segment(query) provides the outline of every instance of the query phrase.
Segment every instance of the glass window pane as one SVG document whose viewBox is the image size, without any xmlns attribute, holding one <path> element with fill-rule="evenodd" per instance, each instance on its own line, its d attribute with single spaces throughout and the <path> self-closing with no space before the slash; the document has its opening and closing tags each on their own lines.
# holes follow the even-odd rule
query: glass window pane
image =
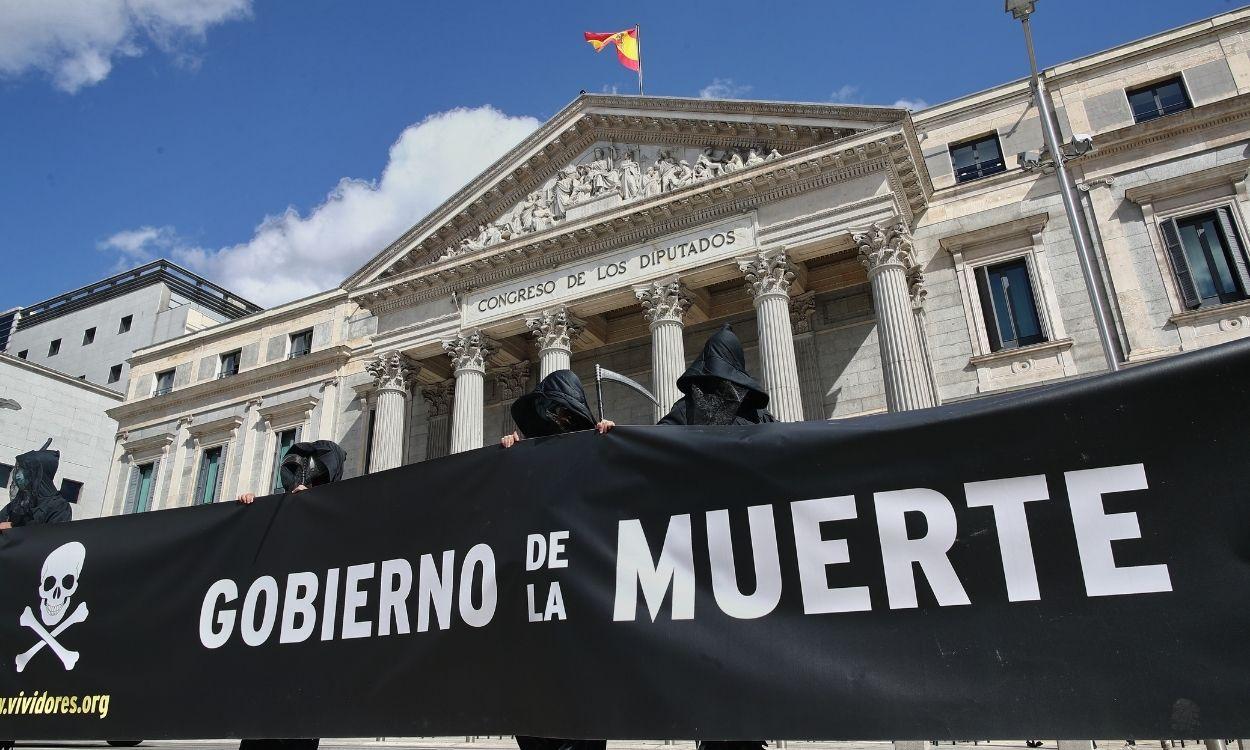
<svg viewBox="0 0 1250 750">
<path fill-rule="evenodd" d="M 210 504 L 215 502 L 220 468 L 221 447 L 205 450 L 201 469 L 202 483 L 202 492 L 198 502 L 202 504 Z"/>
<path fill-rule="evenodd" d="M 1139 122 L 1150 117 L 1155 113 L 1156 108 L 1153 91 L 1149 90 L 1130 93 L 1128 98 L 1135 118 Z"/>
<path fill-rule="evenodd" d="M 1169 113 L 1186 108 L 1188 103 L 1185 93 L 1179 81 L 1174 81 L 1159 86 L 1156 90 L 1157 97 L 1162 108 L 1165 113 Z"/>
<path fill-rule="evenodd" d="M 1201 300 L 1218 300 L 1219 293 L 1200 238 L 1198 232 L 1198 223 L 1191 221 L 1177 222 L 1177 226 L 1188 263 L 1194 285 Z"/>
<path fill-rule="evenodd" d="M 1045 340 L 1037 309 L 1027 264 L 1021 260 L 988 268 L 987 275 L 1000 337 L 1002 348 L 1009 348 L 1037 343 Z"/>
<path fill-rule="evenodd" d="M 976 161 L 974 148 L 973 144 L 962 145 L 951 150 L 953 164 L 956 170 L 974 165 Z"/>
</svg>

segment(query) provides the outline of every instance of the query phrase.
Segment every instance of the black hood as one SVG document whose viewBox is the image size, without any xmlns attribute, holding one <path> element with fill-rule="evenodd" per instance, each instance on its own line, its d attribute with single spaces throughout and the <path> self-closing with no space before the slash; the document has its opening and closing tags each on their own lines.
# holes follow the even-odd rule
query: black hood
<svg viewBox="0 0 1250 750">
<path fill-rule="evenodd" d="M 709 338 L 702 352 L 677 381 L 677 386 L 682 393 L 689 396 L 692 381 L 711 378 L 722 379 L 746 388 L 748 393 L 742 404 L 743 408 L 764 409 L 770 400 L 763 386 L 747 373 L 744 351 L 730 324 L 726 324 Z"/>
<path fill-rule="evenodd" d="M 16 457 L 15 462 L 17 468 L 23 471 L 32 496 L 36 503 L 41 502 L 49 498 L 59 496 L 58 492 L 53 481 L 59 465 L 59 451 L 44 449 L 22 453 Z"/>
<path fill-rule="evenodd" d="M 518 398 L 511 407 L 512 417 L 522 435 L 528 438 L 541 437 L 594 428 L 596 423 L 581 382 L 577 375 L 570 370 L 557 370 L 545 377 L 533 391 Z M 558 407 L 563 407 L 571 417 L 569 423 L 562 424 L 555 419 L 554 415 Z"/>
<path fill-rule="evenodd" d="M 280 467 L 280 477 L 282 485 L 288 491 L 302 483 L 306 486 L 314 486 L 339 481 L 342 477 L 345 455 L 344 449 L 335 442 L 326 440 L 296 443 L 289 448 Z M 289 457 L 314 459 L 319 466 L 308 482 L 301 482 L 299 475 L 299 464 L 295 461 L 287 461 Z"/>
</svg>

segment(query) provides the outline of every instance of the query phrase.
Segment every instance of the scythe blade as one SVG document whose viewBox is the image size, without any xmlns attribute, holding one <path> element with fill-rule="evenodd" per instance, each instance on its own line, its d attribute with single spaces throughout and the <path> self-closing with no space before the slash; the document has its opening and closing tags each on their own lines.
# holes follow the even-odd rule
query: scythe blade
<svg viewBox="0 0 1250 750">
<path fill-rule="evenodd" d="M 633 379 L 596 364 L 596 380 L 600 395 L 600 416 L 602 420 L 602 392 L 601 383 L 606 380 L 619 383 L 643 395 L 653 403 L 659 406 L 659 401 L 648 389 Z"/>
</svg>

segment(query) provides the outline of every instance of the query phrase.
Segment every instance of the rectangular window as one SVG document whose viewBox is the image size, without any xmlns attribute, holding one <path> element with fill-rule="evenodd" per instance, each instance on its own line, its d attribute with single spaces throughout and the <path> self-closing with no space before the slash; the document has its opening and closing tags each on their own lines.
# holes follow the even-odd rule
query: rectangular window
<svg viewBox="0 0 1250 750">
<path fill-rule="evenodd" d="M 120 363 L 111 367 L 109 373 L 107 382 L 111 384 L 119 381 L 121 376 L 122 366 Z"/>
<path fill-rule="evenodd" d="M 1246 299 L 1250 291 L 1250 273 L 1247 269 L 1245 250 L 1233 221 L 1231 210 L 1226 206 L 1215 210 L 1192 216 L 1163 221 L 1162 230 L 1183 306 L 1188 309 L 1221 304 Z"/>
<path fill-rule="evenodd" d="M 287 452 L 298 440 L 299 428 L 290 428 L 277 433 L 275 452 L 273 475 L 271 487 L 274 494 L 283 492 L 280 475 L 280 466 Z"/>
<path fill-rule="evenodd" d="M 17 353 L 18 358 L 25 360 L 28 358 L 28 350 L 22 350 Z"/>
<path fill-rule="evenodd" d="M 13 468 L 13 466 L 5 463 L 0 463 L 0 488 L 7 488 L 9 483 Z"/>
<path fill-rule="evenodd" d="M 122 317 L 120 321 L 118 333 L 123 334 L 131 330 L 133 315 L 127 315 Z"/>
<path fill-rule="evenodd" d="M 174 374 L 175 370 L 169 370 L 157 373 L 156 378 L 156 386 L 154 394 L 158 396 L 166 394 L 173 390 Z"/>
<path fill-rule="evenodd" d="M 1023 259 L 976 268 L 977 285 L 991 352 L 1039 343 L 1046 340 L 1038 312 L 1030 273 L 1027 262 Z"/>
<path fill-rule="evenodd" d="M 134 513 L 140 513 L 150 510 L 155 478 L 155 463 L 147 463 L 136 466 L 135 470 L 138 474 L 135 496 Z"/>
<path fill-rule="evenodd" d="M 211 504 L 217 501 L 221 481 L 223 446 L 204 449 L 200 464 L 196 494 L 194 504 Z"/>
<path fill-rule="evenodd" d="M 1135 123 L 1141 123 L 1170 114 L 1192 108 L 1191 104 L 1181 78 L 1177 77 L 1139 88 L 1126 90 L 1126 94 L 1134 115 Z"/>
<path fill-rule="evenodd" d="M 57 339 L 50 342 L 48 350 L 48 357 L 55 356 L 59 353 L 61 343 L 61 339 Z"/>
<path fill-rule="evenodd" d="M 993 134 L 949 146 L 957 184 L 1006 171 L 1006 169 L 997 135 Z"/>
<path fill-rule="evenodd" d="M 60 494 L 68 503 L 77 503 L 83 486 L 81 482 L 62 478 L 60 488 Z"/>
<path fill-rule="evenodd" d="M 220 369 L 219 378 L 224 378 L 238 374 L 239 369 L 241 350 L 234 351 L 221 355 L 220 362 Z"/>
<path fill-rule="evenodd" d="M 95 341 L 96 327 L 86 329 L 84 333 L 83 340 L 83 344 L 84 346 L 92 344 Z"/>
<path fill-rule="evenodd" d="M 311 352 L 312 338 L 312 329 L 295 333 L 290 335 L 290 353 L 288 358 L 293 358 L 306 355 Z"/>
</svg>

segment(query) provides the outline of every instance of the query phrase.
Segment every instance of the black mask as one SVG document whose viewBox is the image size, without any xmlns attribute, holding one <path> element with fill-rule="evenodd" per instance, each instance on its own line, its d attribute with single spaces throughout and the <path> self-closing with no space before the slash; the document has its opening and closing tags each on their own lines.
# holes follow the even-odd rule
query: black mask
<svg viewBox="0 0 1250 750">
<path fill-rule="evenodd" d="M 701 378 L 690 382 L 690 396 L 693 412 L 693 418 L 690 423 L 698 425 L 729 425 L 735 422 L 748 391 L 745 387 L 720 378 Z"/>
<path fill-rule="evenodd" d="M 280 475 L 282 486 L 288 494 L 300 485 L 308 488 L 327 483 L 330 478 L 325 464 L 319 461 L 315 457 L 288 453 L 281 464 Z"/>
</svg>

